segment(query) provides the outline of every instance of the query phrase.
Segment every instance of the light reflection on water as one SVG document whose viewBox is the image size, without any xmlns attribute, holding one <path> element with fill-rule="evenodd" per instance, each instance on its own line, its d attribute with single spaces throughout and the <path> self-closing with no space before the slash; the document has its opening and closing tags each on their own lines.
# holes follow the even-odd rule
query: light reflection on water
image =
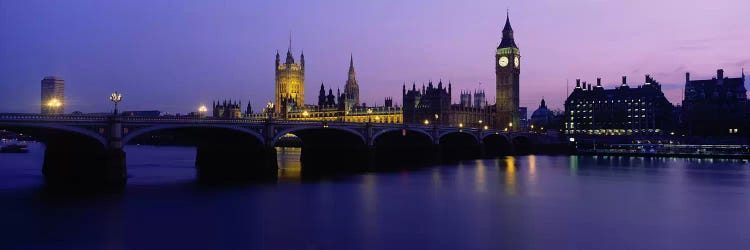
<svg viewBox="0 0 750 250">
<path fill-rule="evenodd" d="M 174 183 L 178 180 L 194 180 L 194 148 L 128 146 L 128 169 L 131 175 L 127 192 L 116 198 L 106 197 L 80 201 L 47 199 L 27 190 L 40 186 L 38 182 L 18 182 L 13 180 L 41 180 L 41 155 L 38 151 L 23 155 L 0 154 L 0 212 L 5 229 L 3 249 L 138 249 L 159 247 L 174 249 L 258 249 L 543 249 L 568 248 L 612 249 L 750 249 L 750 239 L 742 229 L 750 225 L 750 163 L 742 160 L 709 160 L 662 158 L 623 157 L 520 156 L 470 161 L 412 170 L 339 176 L 311 181 L 301 181 L 300 149 L 279 148 L 279 182 L 251 186 L 219 188 L 185 187 Z"/>
</svg>

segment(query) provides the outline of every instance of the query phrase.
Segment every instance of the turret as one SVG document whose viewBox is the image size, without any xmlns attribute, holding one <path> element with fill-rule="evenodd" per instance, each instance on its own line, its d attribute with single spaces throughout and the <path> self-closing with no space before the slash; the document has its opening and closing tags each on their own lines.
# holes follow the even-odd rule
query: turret
<svg viewBox="0 0 750 250">
<path fill-rule="evenodd" d="M 275 65 L 276 63 L 276 68 L 277 70 L 280 63 L 280 56 L 278 50 L 276 52 L 276 58 Z"/>
<path fill-rule="evenodd" d="M 621 87 L 626 87 L 627 85 L 627 76 L 622 76 L 622 82 Z"/>
<path fill-rule="evenodd" d="M 685 73 L 686 83 L 690 81 L 690 74 L 691 73 L 687 72 Z"/>
</svg>

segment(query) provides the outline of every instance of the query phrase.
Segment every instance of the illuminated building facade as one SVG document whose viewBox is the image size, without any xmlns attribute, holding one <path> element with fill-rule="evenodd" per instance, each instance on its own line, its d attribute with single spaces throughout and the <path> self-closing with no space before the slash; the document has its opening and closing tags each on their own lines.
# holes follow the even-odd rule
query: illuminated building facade
<svg viewBox="0 0 750 250">
<path fill-rule="evenodd" d="M 724 76 L 724 71 L 719 69 L 716 76 L 711 79 L 703 80 L 690 80 L 690 73 L 686 73 L 686 81 L 684 93 L 684 99 L 682 103 L 682 124 L 687 133 L 691 135 L 710 136 L 747 134 L 750 129 L 750 107 L 748 102 L 746 89 L 744 85 L 745 81 L 744 69 L 740 78 L 729 78 Z"/>
<path fill-rule="evenodd" d="M 517 130 L 519 126 L 519 99 L 520 51 L 514 40 L 512 28 L 508 16 L 502 32 L 502 39 L 497 49 L 495 56 L 496 86 L 496 108 L 497 112 L 496 119 L 495 128 L 507 128 L 511 131 Z"/>
<path fill-rule="evenodd" d="M 242 118 L 241 102 L 231 101 L 224 100 L 223 102 L 213 102 L 213 118 L 233 119 L 237 119 Z"/>
<path fill-rule="evenodd" d="M 674 107 L 665 97 L 661 89 L 661 85 L 647 74 L 645 83 L 635 88 L 628 87 L 626 76 L 622 78 L 622 84 L 614 89 L 606 90 L 602 87 L 600 77 L 595 87 L 584 82 L 582 86 L 580 79 L 576 81 L 576 86 L 565 102 L 564 134 L 612 135 L 657 135 L 671 133 L 675 128 L 675 120 L 672 114 Z"/>
<path fill-rule="evenodd" d="M 285 62 L 282 64 L 280 60 L 280 56 L 278 52 L 276 53 L 275 72 L 275 113 L 281 113 L 284 108 L 287 111 L 296 108 L 302 107 L 304 104 L 304 78 L 305 66 L 304 53 L 301 53 L 300 60 L 300 64 L 296 64 L 292 55 L 291 39 Z"/>
<path fill-rule="evenodd" d="M 59 77 L 52 76 L 44 77 L 41 83 L 41 114 L 63 114 L 65 106 L 64 93 L 64 87 L 65 83 L 63 79 Z"/>
</svg>

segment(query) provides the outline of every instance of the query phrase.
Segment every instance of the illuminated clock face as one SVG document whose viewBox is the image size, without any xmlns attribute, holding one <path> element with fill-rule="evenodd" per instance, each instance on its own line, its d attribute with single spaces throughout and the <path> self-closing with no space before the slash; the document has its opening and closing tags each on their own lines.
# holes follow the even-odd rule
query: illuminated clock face
<svg viewBox="0 0 750 250">
<path fill-rule="evenodd" d="M 520 63 L 519 57 L 517 55 L 514 59 L 514 63 L 516 68 L 518 68 Z"/>
<path fill-rule="evenodd" d="M 504 67 L 508 65 L 509 61 L 507 57 L 504 56 L 499 59 L 499 65 L 502 67 Z"/>
</svg>

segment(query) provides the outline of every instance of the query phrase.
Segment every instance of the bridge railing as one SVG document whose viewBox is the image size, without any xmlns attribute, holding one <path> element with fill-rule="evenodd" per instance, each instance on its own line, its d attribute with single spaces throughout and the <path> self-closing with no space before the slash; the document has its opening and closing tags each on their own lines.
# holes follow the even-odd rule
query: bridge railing
<svg viewBox="0 0 750 250">
<path fill-rule="evenodd" d="M 21 120 L 28 121 L 26 120 L 39 121 L 105 121 L 110 117 L 105 115 L 84 115 L 62 114 L 47 115 L 39 114 L 17 113 L 0 113 L 0 120 Z"/>
</svg>

